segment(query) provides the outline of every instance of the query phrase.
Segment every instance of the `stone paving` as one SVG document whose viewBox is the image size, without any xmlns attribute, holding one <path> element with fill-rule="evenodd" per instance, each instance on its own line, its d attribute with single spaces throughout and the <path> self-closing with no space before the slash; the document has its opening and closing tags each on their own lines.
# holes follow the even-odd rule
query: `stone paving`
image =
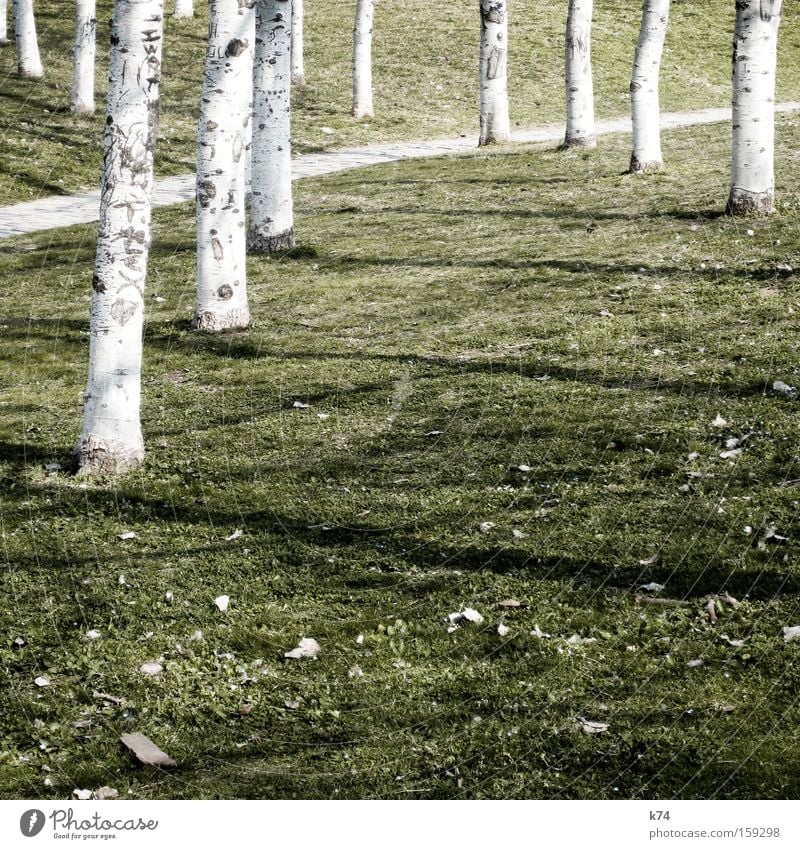
<svg viewBox="0 0 800 849">
<path fill-rule="evenodd" d="M 298 156 L 292 160 L 293 179 L 318 176 L 392 161 L 467 153 L 476 149 L 476 139 L 469 137 L 461 137 L 402 143 L 379 144 Z M 0 208 L 0 239 L 62 227 L 88 223 L 99 219 L 99 190 L 62 196 L 51 196 Z M 161 207 L 191 200 L 195 197 L 195 175 L 187 174 L 157 179 L 152 198 L 153 207 Z M 728 107 L 694 111 L 661 114 L 662 129 L 729 121 L 732 113 Z M 513 143 L 553 142 L 562 140 L 564 131 L 563 124 L 521 130 L 513 134 Z M 619 132 L 631 132 L 631 117 L 596 122 L 597 135 Z M 776 104 L 776 112 L 786 112 L 800 109 L 800 102 Z"/>
</svg>

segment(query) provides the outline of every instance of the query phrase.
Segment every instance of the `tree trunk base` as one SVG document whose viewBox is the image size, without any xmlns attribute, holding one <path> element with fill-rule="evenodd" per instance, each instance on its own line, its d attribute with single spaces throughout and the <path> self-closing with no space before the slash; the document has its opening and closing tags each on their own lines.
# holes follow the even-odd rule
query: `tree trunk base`
<svg viewBox="0 0 800 849">
<path fill-rule="evenodd" d="M 279 234 L 266 234 L 258 232 L 254 227 L 249 231 L 247 247 L 250 252 L 259 252 L 270 253 L 282 250 L 289 250 L 295 246 L 294 232 L 292 228 Z"/>
<path fill-rule="evenodd" d="M 86 116 L 94 114 L 95 110 L 94 104 L 89 104 L 81 102 L 78 102 L 71 104 L 70 110 L 73 114 Z"/>
<path fill-rule="evenodd" d="M 373 111 L 366 111 L 353 109 L 351 113 L 352 117 L 358 120 L 365 119 L 371 119 L 375 116 Z"/>
<path fill-rule="evenodd" d="M 18 68 L 18 77 L 21 79 L 41 79 L 44 77 L 44 73 L 43 69 L 39 68 L 30 69 L 26 69 Z"/>
<path fill-rule="evenodd" d="M 101 475 L 105 476 L 118 475 L 138 467 L 144 461 L 144 449 L 140 439 L 137 447 L 124 446 L 119 443 L 111 443 L 93 436 L 81 439 L 74 449 L 73 456 L 77 476 Z"/>
<path fill-rule="evenodd" d="M 591 136 L 565 138 L 564 142 L 558 147 L 559 152 L 575 148 L 592 149 L 597 148 L 597 142 L 596 137 L 593 135 Z"/>
<path fill-rule="evenodd" d="M 663 169 L 663 160 L 657 159 L 646 161 L 639 160 L 635 155 L 632 154 L 628 173 L 635 174 L 651 171 L 657 171 Z"/>
<path fill-rule="evenodd" d="M 732 187 L 725 211 L 726 215 L 768 215 L 774 212 L 774 194 L 770 192 L 753 192 L 736 187 Z"/>
<path fill-rule="evenodd" d="M 304 74 L 291 74 L 291 81 L 292 85 L 300 87 L 305 86 L 305 78 Z"/>
<path fill-rule="evenodd" d="M 217 313 L 207 310 L 195 315 L 191 322 L 191 327 L 197 330 L 210 333 L 219 333 L 230 330 L 246 329 L 250 324 L 250 312 L 245 308 L 221 313 Z"/>
<path fill-rule="evenodd" d="M 511 136 L 503 134 L 493 134 L 479 140 L 479 147 L 491 145 L 503 145 L 511 143 Z"/>
</svg>

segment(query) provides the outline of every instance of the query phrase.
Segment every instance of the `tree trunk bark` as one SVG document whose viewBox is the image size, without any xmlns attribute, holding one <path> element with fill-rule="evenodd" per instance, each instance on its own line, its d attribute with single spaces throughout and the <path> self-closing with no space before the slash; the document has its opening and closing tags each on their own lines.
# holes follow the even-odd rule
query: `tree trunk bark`
<svg viewBox="0 0 800 849">
<path fill-rule="evenodd" d="M 299 86 L 305 85 L 304 61 L 304 40 L 303 31 L 304 17 L 303 0 L 292 0 L 291 33 L 291 78 L 292 84 Z"/>
<path fill-rule="evenodd" d="M 0 46 L 6 46 L 9 42 L 7 32 L 7 0 L 0 0 Z"/>
<path fill-rule="evenodd" d="M 727 214 L 767 214 L 774 211 L 774 109 L 777 39 L 782 0 L 737 0 L 733 52 L 732 157 L 732 183 L 726 210 Z"/>
<path fill-rule="evenodd" d="M 568 13 L 565 40 L 565 74 L 567 117 L 566 132 L 562 149 L 575 146 L 591 148 L 596 147 L 591 60 L 591 32 L 593 5 L 593 0 L 569 0 Z"/>
<path fill-rule="evenodd" d="M 131 468 L 142 462 L 144 452 L 140 421 L 140 405 L 144 290 L 150 238 L 151 193 L 153 181 L 153 159 L 158 118 L 164 0 L 116 0 L 111 25 L 111 50 L 99 224 L 90 321 L 89 375 L 84 400 L 83 431 L 75 450 L 79 473 L 115 474 Z"/>
<path fill-rule="evenodd" d="M 374 8 L 374 0 L 357 0 L 355 24 L 353 34 L 353 67 L 352 71 L 353 85 L 352 115 L 356 118 L 367 118 L 373 116 L 372 67 L 372 39 Z"/>
<path fill-rule="evenodd" d="M 44 73 L 39 53 L 33 5 L 33 0 L 13 0 L 13 8 L 15 23 L 16 44 L 18 56 L 18 74 L 20 78 L 38 79 L 43 77 Z"/>
<path fill-rule="evenodd" d="M 192 18 L 194 15 L 193 0 L 175 0 L 173 17 L 178 18 Z"/>
<path fill-rule="evenodd" d="M 71 110 L 78 114 L 93 114 L 95 109 L 94 96 L 95 53 L 96 37 L 96 11 L 95 0 L 76 0 L 76 34 L 73 55 L 73 74 L 71 94 Z"/>
<path fill-rule="evenodd" d="M 663 167 L 663 159 L 660 140 L 659 79 L 661 59 L 668 21 L 670 0 L 644 0 L 639 40 L 637 45 L 630 88 L 632 109 L 633 145 L 630 166 L 631 174 Z"/>
<path fill-rule="evenodd" d="M 246 148 L 249 143 L 251 129 L 255 30 L 254 3 L 234 3 L 229 0 L 209 0 L 209 34 L 198 130 L 197 185 L 197 298 L 193 326 L 199 329 L 213 332 L 246 327 L 250 321 L 246 287 L 245 168 Z"/>
<path fill-rule="evenodd" d="M 293 203 L 291 181 L 290 98 L 291 79 L 290 60 L 290 0 L 256 0 L 256 25 L 253 83 L 254 92 L 251 167 L 251 222 L 248 237 L 248 248 L 258 252 L 269 252 L 294 247 L 293 218 Z"/>
<path fill-rule="evenodd" d="M 481 23 L 480 52 L 480 130 L 479 146 L 507 142 L 511 140 L 507 90 L 507 62 L 508 22 L 507 5 L 505 0 L 479 0 Z"/>
</svg>

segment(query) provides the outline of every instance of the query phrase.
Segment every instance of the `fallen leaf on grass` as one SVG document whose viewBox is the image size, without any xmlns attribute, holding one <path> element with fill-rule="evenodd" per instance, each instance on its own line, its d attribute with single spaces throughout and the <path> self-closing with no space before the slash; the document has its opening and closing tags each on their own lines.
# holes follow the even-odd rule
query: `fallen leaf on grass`
<svg viewBox="0 0 800 849">
<path fill-rule="evenodd" d="M 131 531 L 127 531 L 119 534 L 117 536 L 119 540 L 124 541 L 137 538 L 138 536 L 135 532 Z"/>
<path fill-rule="evenodd" d="M 548 639 L 552 636 L 550 634 L 541 631 L 538 625 L 535 625 L 533 630 L 530 631 L 530 635 L 540 639 Z"/>
<path fill-rule="evenodd" d="M 352 679 L 364 677 L 363 671 L 359 665 L 353 665 L 348 671 L 348 677 Z"/>
<path fill-rule="evenodd" d="M 87 789 L 80 789 L 77 788 L 73 790 L 72 795 L 79 800 L 91 800 L 94 794 L 91 790 Z"/>
<path fill-rule="evenodd" d="M 129 749 L 134 756 L 143 764 L 160 767 L 172 767 L 177 766 L 177 762 L 160 749 L 148 738 L 139 732 L 124 735 L 119 739 L 125 747 Z"/>
<path fill-rule="evenodd" d="M 729 459 L 737 457 L 742 454 L 742 448 L 734 448 L 736 449 L 727 450 L 719 453 L 719 457 L 723 459 Z"/>
<path fill-rule="evenodd" d="M 155 676 L 159 674 L 163 671 L 163 667 L 160 663 L 153 661 L 149 662 L 146 662 L 140 666 L 140 671 L 145 674 L 151 676 Z"/>
<path fill-rule="evenodd" d="M 480 625 L 484 622 L 484 617 L 478 612 L 471 608 L 463 608 L 462 610 L 451 613 L 447 616 L 448 621 L 453 625 L 457 626 L 463 622 L 469 622 Z"/>
<path fill-rule="evenodd" d="M 39 687 L 47 687 L 51 685 L 51 682 L 49 678 L 45 676 L 39 676 L 34 679 L 35 685 Z"/>
<path fill-rule="evenodd" d="M 655 552 L 652 556 L 646 559 L 640 559 L 638 564 L 645 566 L 655 565 L 658 561 L 660 556 L 659 552 Z"/>
<path fill-rule="evenodd" d="M 433 430 L 426 433 L 427 438 L 428 437 L 434 437 L 438 436 L 443 435 L 444 432 L 439 430 Z"/>
<path fill-rule="evenodd" d="M 705 665 L 705 661 L 699 657 L 698 659 L 694 659 L 687 662 L 687 668 L 699 668 Z"/>
<path fill-rule="evenodd" d="M 228 595 L 221 595 L 214 599 L 214 604 L 220 612 L 224 612 L 228 609 L 230 598 Z"/>
<path fill-rule="evenodd" d="M 482 533 L 486 534 L 490 533 L 493 528 L 495 527 L 495 523 L 487 521 L 480 524 L 479 528 Z"/>
<path fill-rule="evenodd" d="M 298 659 L 307 657 L 315 660 L 321 651 L 321 648 L 315 639 L 303 637 L 299 641 L 298 646 L 294 649 L 285 653 L 284 657 L 288 659 Z"/>
<path fill-rule="evenodd" d="M 582 717 L 578 717 L 577 719 L 580 729 L 584 734 L 591 735 L 596 735 L 604 733 L 608 730 L 609 726 L 607 723 L 587 720 Z"/>
<path fill-rule="evenodd" d="M 236 529 L 229 535 L 225 537 L 225 542 L 233 541 L 240 538 L 244 534 L 240 529 Z"/>
<path fill-rule="evenodd" d="M 94 791 L 94 798 L 98 800 L 108 800 L 117 799 L 120 793 L 114 788 L 107 786 L 103 786 Z"/>
<path fill-rule="evenodd" d="M 512 529 L 512 534 L 513 538 L 519 540 L 527 538 L 528 534 L 520 530 L 515 528 L 516 529 Z"/>
<path fill-rule="evenodd" d="M 295 400 L 292 405 L 294 409 L 307 409 L 311 407 L 311 405 L 307 403 Z"/>
<path fill-rule="evenodd" d="M 659 592 L 665 588 L 665 585 L 654 582 L 649 583 L 644 585 L 639 586 L 638 589 L 643 590 L 650 592 Z M 641 560 L 639 564 L 646 565 L 650 565 Z"/>
<path fill-rule="evenodd" d="M 719 638 L 723 640 L 733 647 L 739 648 L 744 646 L 745 639 L 732 639 L 726 634 L 721 634 Z"/>
<path fill-rule="evenodd" d="M 523 604 L 517 600 L 512 598 L 508 598 L 510 599 L 505 599 L 499 602 L 497 606 L 503 608 L 508 608 L 510 609 L 523 607 Z"/>
<path fill-rule="evenodd" d="M 712 427 L 718 428 L 722 428 L 726 426 L 728 422 L 718 414 L 712 422 Z"/>
<path fill-rule="evenodd" d="M 502 637 L 507 636 L 510 632 L 509 627 L 502 623 L 500 623 L 497 628 L 497 633 Z"/>
<path fill-rule="evenodd" d="M 97 630 L 93 629 L 88 631 L 82 636 L 82 640 L 89 642 L 94 641 L 101 638 L 101 633 Z"/>
<path fill-rule="evenodd" d="M 707 603 L 705 609 L 707 613 L 709 620 L 711 624 L 715 624 L 717 622 L 718 618 L 716 610 L 716 604 L 714 599 L 710 599 Z"/>
<path fill-rule="evenodd" d="M 787 626 L 782 629 L 783 638 L 785 642 L 789 642 L 794 640 L 800 638 L 800 626 Z"/>
<path fill-rule="evenodd" d="M 124 704 L 125 700 L 122 698 L 102 692 L 97 691 L 93 691 L 93 698 L 99 701 L 105 701 L 118 706 Z"/>
<path fill-rule="evenodd" d="M 580 645 L 591 644 L 597 642 L 597 638 L 593 637 L 588 637 L 584 638 L 577 634 L 572 634 L 566 641 L 568 645 Z"/>
</svg>

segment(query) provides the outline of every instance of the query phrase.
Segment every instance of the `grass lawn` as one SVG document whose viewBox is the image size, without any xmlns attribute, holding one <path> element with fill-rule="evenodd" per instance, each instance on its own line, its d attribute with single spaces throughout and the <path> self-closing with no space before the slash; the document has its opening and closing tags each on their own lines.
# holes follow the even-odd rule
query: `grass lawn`
<svg viewBox="0 0 800 849">
<path fill-rule="evenodd" d="M 193 206 L 157 211 L 149 281 L 143 421 L 148 452 L 144 468 L 112 482 L 77 480 L 60 471 L 80 430 L 95 225 L 3 241 L 0 340 L 0 592 L 0 796 L 66 798 L 77 788 L 115 787 L 125 798 L 288 797 L 796 798 L 800 792 L 800 643 L 783 642 L 782 627 L 800 624 L 798 400 L 772 389 L 775 379 L 797 386 L 800 240 L 800 121 L 779 117 L 778 214 L 749 222 L 720 217 L 728 189 L 728 125 L 665 133 L 666 172 L 641 178 L 620 175 L 628 160 L 629 137 L 606 137 L 597 152 L 560 154 L 543 146 L 384 166 L 296 183 L 298 248 L 286 257 L 250 260 L 252 330 L 213 337 L 189 331 L 194 273 Z M 145 733 L 179 762 L 164 773 L 136 766 L 117 740 L 128 730 Z M 317 661 L 284 659 L 302 636 L 315 638 L 323 649 Z M 466 606 L 485 619 L 448 632 L 447 615 Z M 636 598 L 650 595 L 685 603 L 651 605 Z M 162 665 L 155 677 L 139 671 L 147 661 Z M 220 594 L 231 596 L 227 612 L 213 606 Z"/>
<path fill-rule="evenodd" d="M 350 61 L 355 1 L 315 0 L 306 4 L 306 88 L 294 91 L 293 143 L 296 153 L 342 146 L 466 133 L 478 135 L 478 89 L 477 66 L 479 26 L 477 0 L 451 0 L 442 6 L 441 21 L 433 21 L 428 0 L 381 0 L 376 10 L 373 58 L 376 118 L 365 122 L 352 120 Z M 14 44 L 0 49 L 0 204 L 98 185 L 102 159 L 102 132 L 107 82 L 108 30 L 112 0 L 98 0 L 97 115 L 90 119 L 69 113 L 73 32 L 72 9 L 65 11 L 63 0 L 36 0 L 41 53 L 47 74 L 43 81 L 17 80 Z M 662 69 L 662 105 L 667 111 L 730 105 L 730 55 L 735 9 L 732 0 L 673 1 Z M 509 89 L 512 122 L 519 127 L 564 121 L 563 48 L 566 2 L 536 5 L 510 0 Z M 161 121 L 156 160 L 159 174 L 181 173 L 194 169 L 196 129 L 207 28 L 206 2 L 195 0 L 196 18 L 176 21 L 170 16 L 174 0 L 166 0 Z M 628 0 L 596 0 L 593 33 L 593 58 L 597 115 L 615 118 L 630 111 L 629 82 L 642 5 Z M 778 99 L 797 99 L 800 88 L 800 20 L 787 7 L 779 38 Z"/>
</svg>

